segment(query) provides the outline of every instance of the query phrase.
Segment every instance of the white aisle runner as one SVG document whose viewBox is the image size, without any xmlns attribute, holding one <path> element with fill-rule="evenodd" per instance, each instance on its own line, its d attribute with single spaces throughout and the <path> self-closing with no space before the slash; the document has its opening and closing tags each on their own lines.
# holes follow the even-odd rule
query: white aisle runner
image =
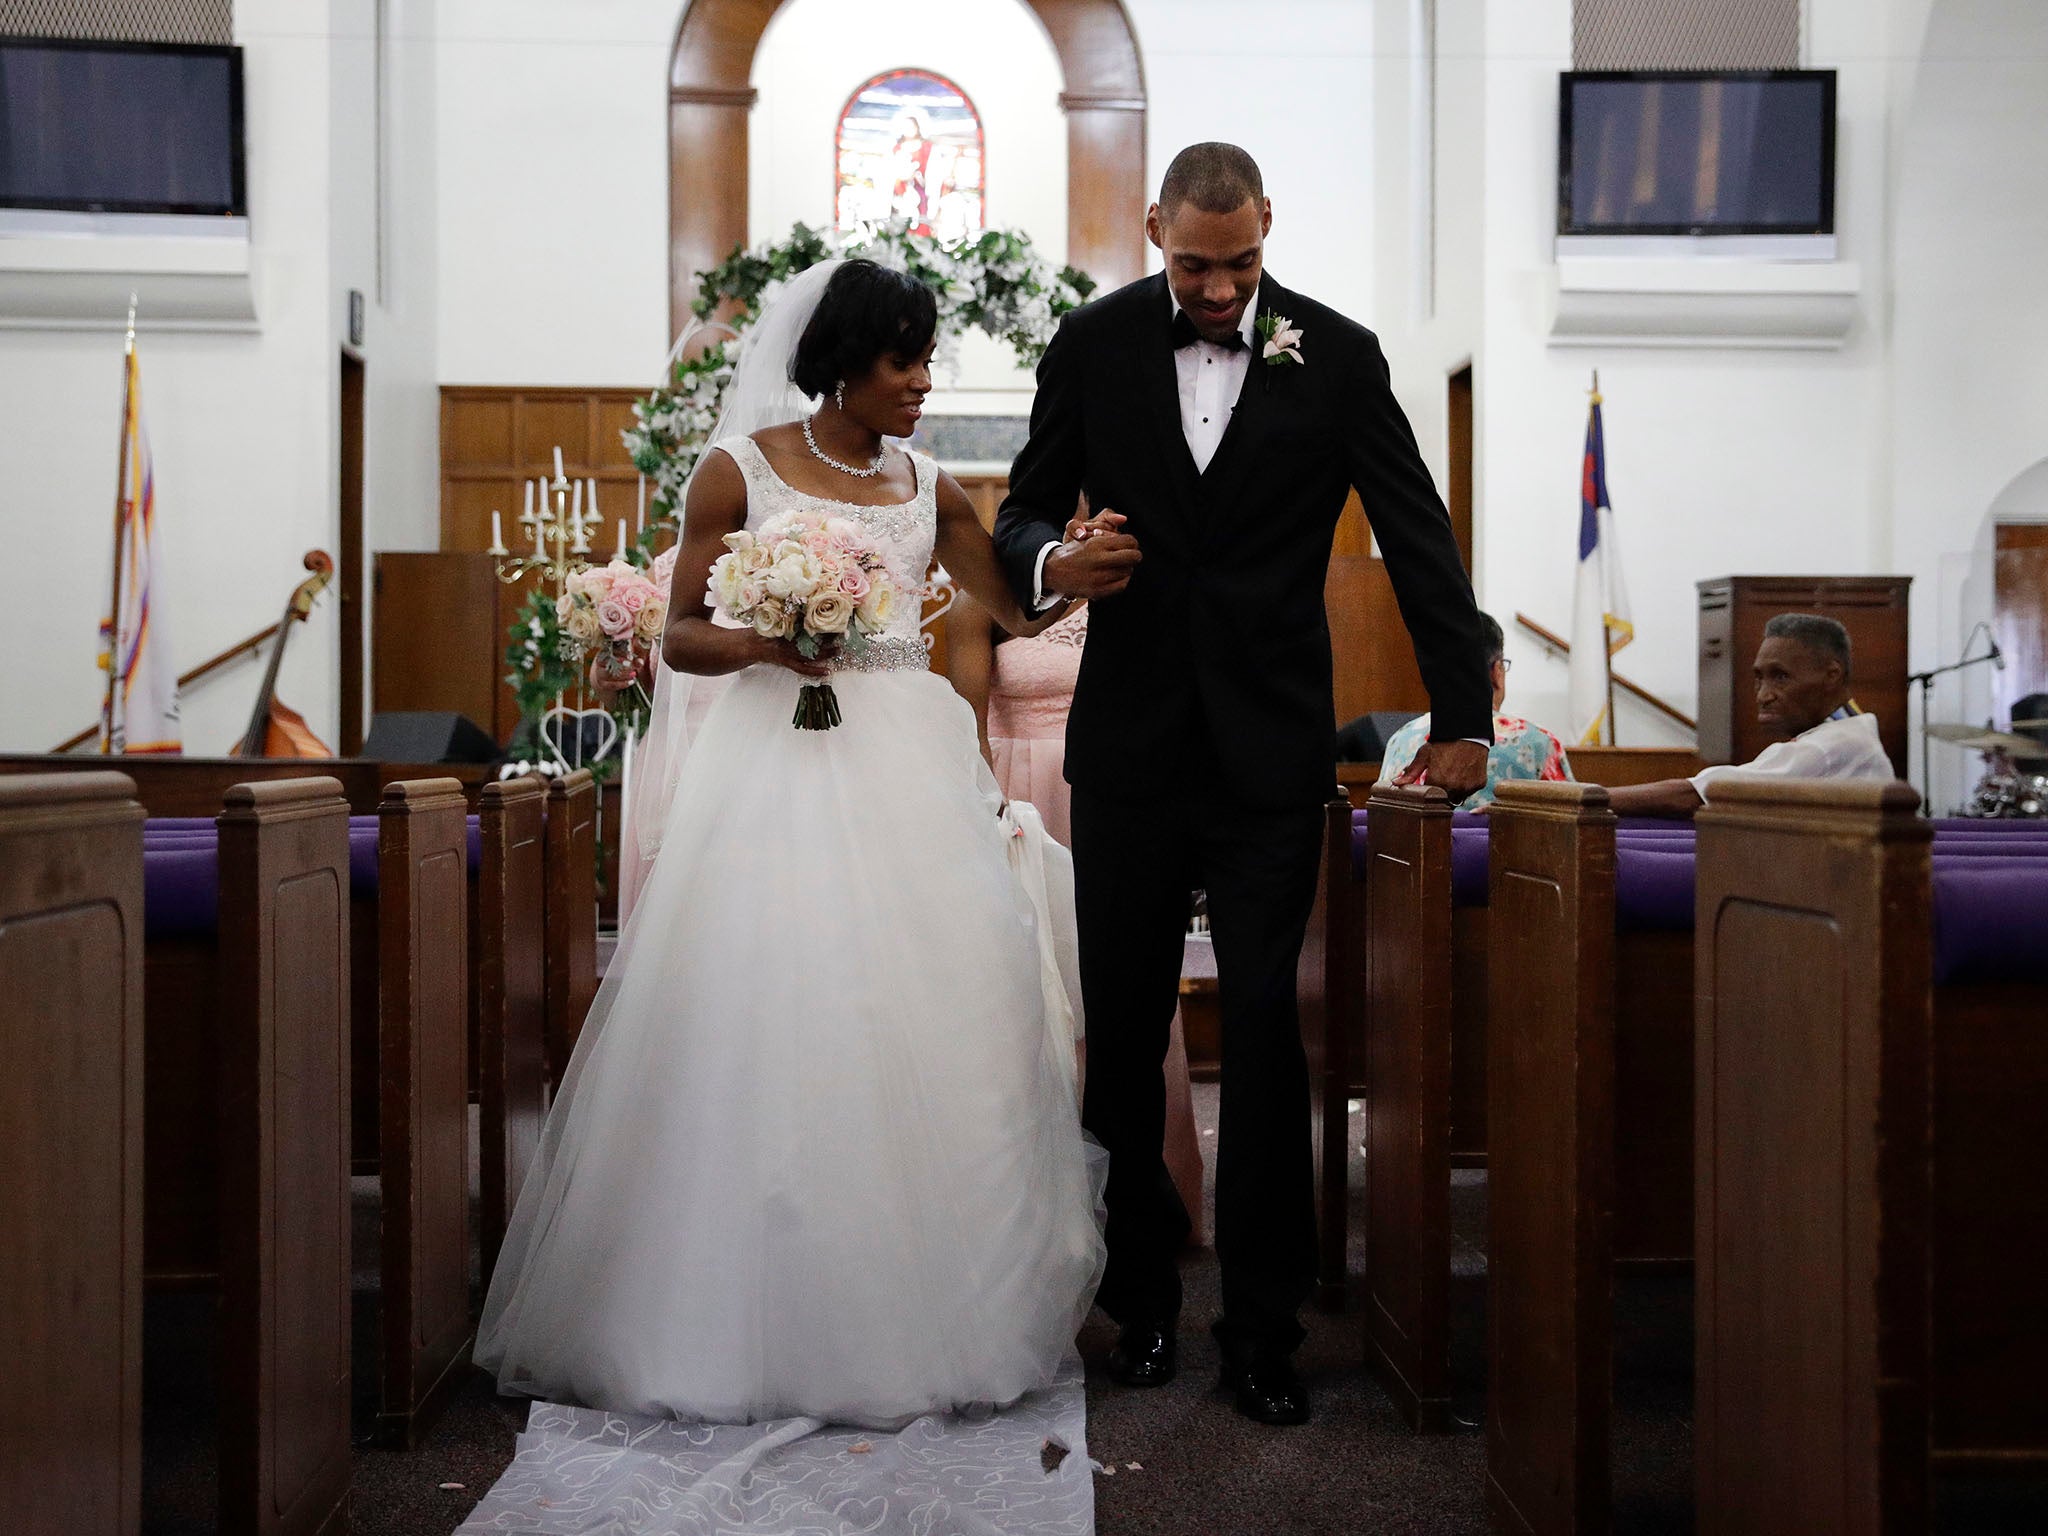
<svg viewBox="0 0 2048 1536">
<path fill-rule="evenodd" d="M 790 1419 L 750 1426 L 713 1426 L 535 1402 L 512 1463 L 457 1533 L 542 1533 L 546 1536 L 872 1536 L 1093 1536 L 1093 1477 L 1085 1442 L 1085 1400 L 1080 1362 L 1071 1356 L 1051 1386 L 998 1413 L 922 1418 L 894 1433 L 823 1426 L 813 1419 Z"/>
</svg>

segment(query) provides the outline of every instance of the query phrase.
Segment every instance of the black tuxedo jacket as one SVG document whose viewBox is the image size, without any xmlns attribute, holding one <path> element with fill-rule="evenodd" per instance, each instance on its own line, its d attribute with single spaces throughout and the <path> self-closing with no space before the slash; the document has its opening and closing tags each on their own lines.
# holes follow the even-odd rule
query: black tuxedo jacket
<svg viewBox="0 0 2048 1536">
<path fill-rule="evenodd" d="M 1066 779 L 1097 793 L 1148 799 L 1206 755 L 1233 796 L 1256 806 L 1292 807 L 1327 800 L 1335 784 L 1332 661 L 1323 595 L 1334 531 L 1349 488 L 1357 488 L 1382 553 L 1432 701 L 1432 739 L 1491 738 L 1491 690 L 1481 624 L 1447 514 L 1389 386 L 1388 367 L 1370 330 L 1264 277 L 1256 312 L 1277 312 L 1301 330 L 1301 363 L 1267 363 L 1254 352 L 1233 416 L 1207 471 L 1198 473 L 1182 432 L 1165 276 L 1156 273 L 1067 315 L 1040 363 L 1029 441 L 1017 459 L 993 535 L 1008 577 L 1028 609 L 1039 549 L 1059 539 L 1084 490 L 1091 509 L 1121 512 L 1144 555 L 1126 591 L 1095 603 L 1067 729 Z"/>
</svg>

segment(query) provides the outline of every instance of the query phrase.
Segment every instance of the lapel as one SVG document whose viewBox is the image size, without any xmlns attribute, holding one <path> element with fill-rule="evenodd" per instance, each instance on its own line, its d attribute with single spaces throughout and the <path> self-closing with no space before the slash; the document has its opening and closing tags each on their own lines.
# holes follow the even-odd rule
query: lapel
<svg viewBox="0 0 2048 1536">
<path fill-rule="evenodd" d="M 1163 456 L 1183 500 L 1192 503 L 1199 475 L 1187 444 L 1181 418 L 1178 377 L 1171 333 L 1172 308 L 1163 273 L 1153 279 L 1153 295 L 1146 304 L 1137 344 L 1141 389 L 1152 412 Z"/>
<path fill-rule="evenodd" d="M 1219 485 L 1239 458 L 1255 443 L 1275 405 L 1274 397 L 1282 382 L 1278 376 L 1297 364 L 1270 365 L 1259 355 L 1265 341 L 1254 328 L 1248 368 L 1224 434 L 1201 479 L 1205 488 Z M 1268 276 L 1263 276 L 1252 305 L 1255 317 L 1284 302 L 1284 291 Z"/>
</svg>

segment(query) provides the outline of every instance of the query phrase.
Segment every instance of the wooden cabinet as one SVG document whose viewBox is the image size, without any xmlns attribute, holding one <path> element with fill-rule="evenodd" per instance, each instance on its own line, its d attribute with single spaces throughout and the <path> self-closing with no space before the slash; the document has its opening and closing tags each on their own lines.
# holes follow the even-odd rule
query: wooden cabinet
<svg viewBox="0 0 2048 1536">
<path fill-rule="evenodd" d="M 503 658 L 510 624 L 534 578 L 513 586 L 497 581 L 493 556 L 465 551 L 415 552 L 384 551 L 376 554 L 374 566 L 375 624 L 373 634 L 371 694 L 373 711 L 451 710 L 466 715 L 505 745 L 519 721 L 515 697 L 502 680 L 507 670 Z"/>
<path fill-rule="evenodd" d="M 1905 778 L 1908 755 L 1907 683 L 1908 597 L 1911 577 L 1875 576 L 1735 576 L 1699 582 L 1698 754 L 1706 764 L 1747 763 L 1775 739 L 1755 718 L 1752 666 L 1768 620 L 1779 613 L 1812 613 L 1837 619 L 1848 630 L 1852 648 L 1854 697 L 1861 707 L 1877 715 L 1882 743 L 1898 775 Z"/>
</svg>

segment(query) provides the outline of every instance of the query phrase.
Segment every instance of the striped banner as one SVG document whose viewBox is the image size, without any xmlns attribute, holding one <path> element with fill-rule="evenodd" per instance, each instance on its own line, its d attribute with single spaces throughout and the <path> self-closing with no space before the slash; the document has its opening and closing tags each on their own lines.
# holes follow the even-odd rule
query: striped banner
<svg viewBox="0 0 2048 1536">
<path fill-rule="evenodd" d="M 120 567 L 119 614 L 101 625 L 102 666 L 118 666 L 112 714 L 103 726 L 102 751 L 114 753 L 181 754 L 182 742 L 177 676 L 164 623 L 162 566 L 157 530 L 154 470 L 142 413 L 138 360 L 132 350 L 126 355 L 126 435 L 122 443 L 121 484 L 124 489 L 117 556 Z"/>
</svg>

